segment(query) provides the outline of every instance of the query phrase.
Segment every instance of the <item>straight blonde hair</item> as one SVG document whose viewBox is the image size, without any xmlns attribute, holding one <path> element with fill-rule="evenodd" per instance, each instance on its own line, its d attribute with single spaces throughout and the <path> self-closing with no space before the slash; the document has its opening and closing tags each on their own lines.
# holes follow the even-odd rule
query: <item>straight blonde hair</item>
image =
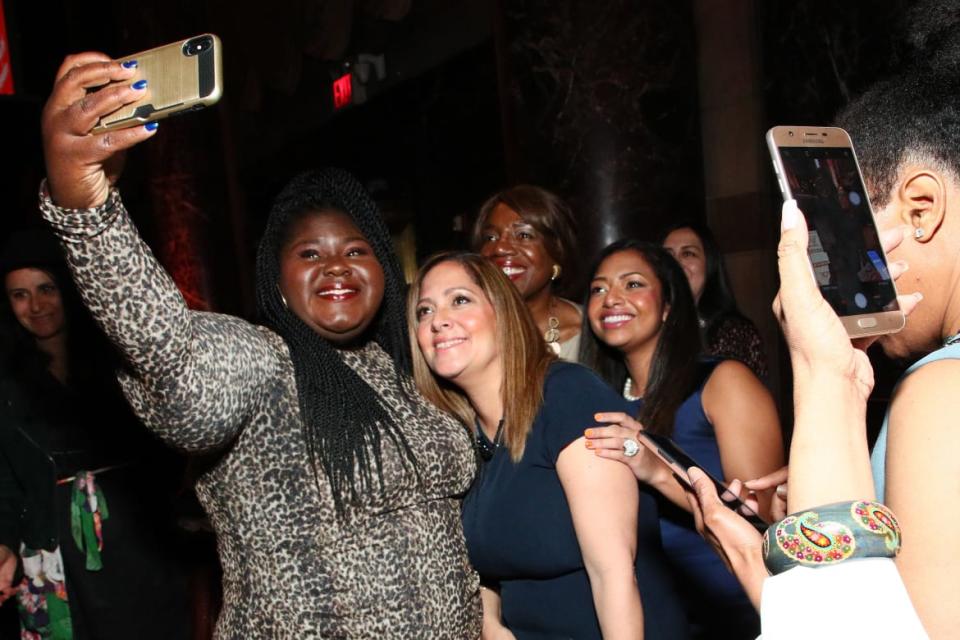
<svg viewBox="0 0 960 640">
<path fill-rule="evenodd" d="M 419 270 L 409 290 L 407 310 L 414 379 L 419 391 L 431 402 L 442 410 L 455 416 L 472 430 L 477 415 L 465 393 L 453 383 L 437 377 L 430 369 L 417 343 L 416 305 L 421 296 L 422 283 L 429 272 L 442 263 L 452 262 L 461 266 L 490 302 L 497 320 L 495 332 L 503 368 L 501 395 L 504 407 L 502 441 L 515 463 L 522 459 L 528 434 L 543 403 L 543 386 L 548 367 L 557 358 L 547 347 L 518 291 L 500 269 L 478 254 L 463 252 L 444 252 L 429 258 Z"/>
</svg>

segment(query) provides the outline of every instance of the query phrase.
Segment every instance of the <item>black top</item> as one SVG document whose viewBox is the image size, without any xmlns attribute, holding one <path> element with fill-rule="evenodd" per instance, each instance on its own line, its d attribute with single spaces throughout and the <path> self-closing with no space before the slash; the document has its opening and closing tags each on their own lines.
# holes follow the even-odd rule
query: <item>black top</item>
<svg viewBox="0 0 960 640">
<path fill-rule="evenodd" d="M 506 448 L 498 447 L 490 461 L 485 463 L 464 504 L 463 521 L 471 561 L 484 581 L 500 588 L 503 620 L 519 640 L 551 638 L 600 639 L 601 635 L 589 583 L 566 498 L 556 470 L 556 461 L 564 448 L 582 436 L 585 428 L 596 424 L 592 414 L 601 411 L 629 411 L 629 405 L 588 368 L 559 361 L 551 366 L 545 381 L 543 405 L 530 432 L 522 459 L 514 465 Z M 651 496 L 641 493 L 639 518 L 636 574 L 644 610 L 645 638 L 686 638 L 686 624 L 663 562 L 656 505 Z"/>
<path fill-rule="evenodd" d="M 132 415 L 114 385 L 86 380 L 75 388 L 67 387 L 45 372 L 24 377 L 25 371 L 10 371 L 9 364 L 0 369 L 0 542 L 18 552 L 21 542 L 31 549 L 61 550 L 70 612 L 75 639 L 148 638 L 188 638 L 190 633 L 186 568 L 182 557 L 183 543 L 177 530 L 171 506 L 177 460 L 162 451 Z M 71 482 L 62 482 L 80 470 L 92 471 L 106 467 L 116 467 L 96 475 L 110 514 L 103 524 L 102 570 L 93 571 L 86 569 L 86 554 L 78 548 L 71 534 Z"/>
</svg>

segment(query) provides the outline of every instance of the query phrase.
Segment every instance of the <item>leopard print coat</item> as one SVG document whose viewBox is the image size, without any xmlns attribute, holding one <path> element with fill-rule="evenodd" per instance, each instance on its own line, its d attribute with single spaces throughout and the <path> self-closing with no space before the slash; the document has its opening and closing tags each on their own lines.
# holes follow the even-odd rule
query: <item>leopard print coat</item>
<svg viewBox="0 0 960 640">
<path fill-rule="evenodd" d="M 120 377 L 127 398 L 146 425 L 168 444 L 188 452 L 222 452 L 216 464 L 197 481 L 197 492 L 215 530 L 223 573 L 223 608 L 216 627 L 216 638 L 477 638 L 480 632 L 479 581 L 467 558 L 460 518 L 460 499 L 473 480 L 476 462 L 468 432 L 417 394 L 411 383 L 399 389 L 391 359 L 375 342 L 341 357 L 380 394 L 415 450 L 422 483 L 403 474 L 401 454 L 389 439 L 383 440 L 386 495 L 370 495 L 338 519 L 325 477 L 315 478 L 302 435 L 293 365 L 285 342 L 275 333 L 231 316 L 189 311 L 175 286 L 137 234 L 116 190 L 101 208 L 63 211 L 52 203 L 43 190 L 40 208 L 63 242 L 69 263 L 86 305 L 128 360 L 131 369 Z"/>
</svg>

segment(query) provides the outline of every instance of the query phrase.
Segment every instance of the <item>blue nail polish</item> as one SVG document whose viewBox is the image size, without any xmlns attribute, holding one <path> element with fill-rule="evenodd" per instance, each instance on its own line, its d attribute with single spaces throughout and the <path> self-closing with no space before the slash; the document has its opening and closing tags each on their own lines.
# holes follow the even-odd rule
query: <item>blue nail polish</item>
<svg viewBox="0 0 960 640">
<path fill-rule="evenodd" d="M 149 122 L 143 126 L 148 131 L 155 131 L 158 127 L 158 122 L 154 121 L 153 122 Z"/>
<path fill-rule="evenodd" d="M 148 83 L 146 79 L 141 79 L 131 85 L 133 89 L 138 90 L 142 90 L 146 88 Z"/>
<path fill-rule="evenodd" d="M 135 60 L 127 60 L 122 63 L 122 66 L 127 69 L 135 68 L 138 66 L 138 62 Z"/>
</svg>

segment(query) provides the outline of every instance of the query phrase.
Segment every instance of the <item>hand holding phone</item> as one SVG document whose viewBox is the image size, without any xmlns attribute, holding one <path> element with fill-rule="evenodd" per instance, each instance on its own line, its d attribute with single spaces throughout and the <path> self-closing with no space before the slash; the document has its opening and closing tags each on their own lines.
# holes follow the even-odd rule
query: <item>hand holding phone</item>
<svg viewBox="0 0 960 640">
<path fill-rule="evenodd" d="M 864 183 L 849 136 L 843 129 L 827 127 L 776 126 L 768 131 L 766 139 L 781 192 L 785 200 L 794 199 L 807 220 L 809 232 L 808 255 L 820 292 L 840 318 L 850 338 L 897 332 L 904 326 L 904 316 L 897 302 L 897 294 L 875 223 Z"/>
<path fill-rule="evenodd" d="M 673 471 L 676 476 L 688 489 L 693 489 L 687 471 L 690 467 L 696 467 L 702 470 L 714 486 L 717 494 L 724 505 L 736 512 L 758 531 L 765 532 L 770 524 L 765 521 L 722 482 L 716 478 L 668 437 L 646 431 L 640 431 L 637 436 L 638 442 L 647 448 Z"/>
<path fill-rule="evenodd" d="M 212 34 L 205 34 L 120 58 L 121 64 L 137 68 L 135 80 L 142 83 L 146 89 L 144 97 L 100 118 L 93 131 L 98 132 L 130 127 L 184 113 L 199 110 L 216 103 L 222 95 L 222 46 L 218 37 Z"/>
</svg>

